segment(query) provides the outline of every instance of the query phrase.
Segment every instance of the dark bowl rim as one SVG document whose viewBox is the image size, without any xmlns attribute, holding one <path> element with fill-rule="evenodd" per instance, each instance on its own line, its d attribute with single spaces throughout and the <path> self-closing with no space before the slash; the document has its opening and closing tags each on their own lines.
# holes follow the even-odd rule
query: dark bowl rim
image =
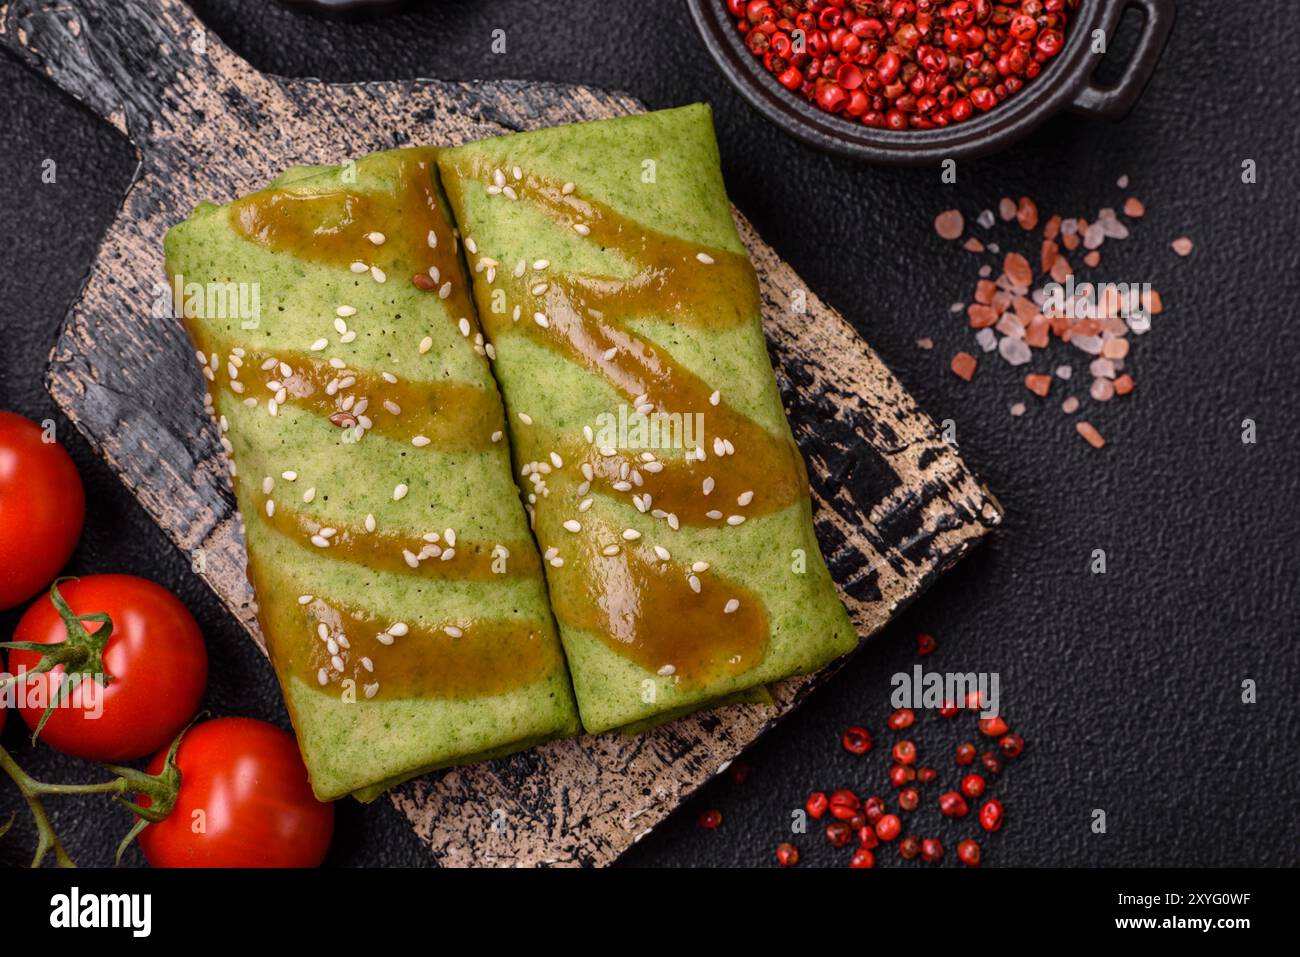
<svg viewBox="0 0 1300 957">
<path fill-rule="evenodd" d="M 845 157 L 897 165 L 920 165 L 950 159 L 969 159 L 987 155 L 1024 136 L 1069 105 L 1089 81 L 1096 62 L 1087 42 L 1095 29 L 1113 30 L 1128 0 L 1085 0 L 1068 32 L 1065 48 L 1034 82 L 1008 102 L 966 123 L 941 129 L 899 132 L 875 129 L 826 113 L 784 89 L 742 42 L 723 0 L 686 0 L 706 48 L 726 78 L 751 105 L 782 130 L 818 148 Z"/>
</svg>

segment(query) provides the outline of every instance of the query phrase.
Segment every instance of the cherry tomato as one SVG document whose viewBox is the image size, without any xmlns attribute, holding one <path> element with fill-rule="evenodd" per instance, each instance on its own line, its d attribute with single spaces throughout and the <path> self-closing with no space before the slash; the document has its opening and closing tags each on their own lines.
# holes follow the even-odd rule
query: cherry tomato
<svg viewBox="0 0 1300 957">
<path fill-rule="evenodd" d="M 0 411 L 0 610 L 11 608 L 30 598 L 51 581 L 67 561 L 75 547 L 83 525 L 85 506 L 84 491 L 73 460 L 59 443 L 45 440 L 45 431 L 33 421 L 13 413 Z"/>
<path fill-rule="evenodd" d="M 146 858 L 155 867 L 316 867 L 323 861 L 332 837 L 334 806 L 317 801 L 310 787 L 307 772 L 293 736 L 269 724 L 249 718 L 222 718 L 198 724 L 185 733 L 175 759 L 182 780 L 174 809 L 164 821 L 147 826 L 138 837 Z M 148 771 L 155 774 L 163 769 L 166 748 L 152 759 Z M 139 798 L 140 806 L 150 806 L 149 798 Z"/>
<path fill-rule="evenodd" d="M 52 710 L 39 739 L 64 753 L 92 760 L 118 762 L 145 756 L 169 744 L 196 712 L 206 684 L 207 658 L 203 637 L 192 615 L 174 595 L 151 581 L 128 575 L 98 575 L 59 583 L 56 588 L 75 614 L 108 613 L 114 626 L 102 654 L 103 671 L 112 678 L 104 685 L 87 676 L 81 689 Z M 51 645 L 63 642 L 69 631 L 49 595 L 31 605 L 20 620 L 13 640 Z M 49 678 L 64 675 L 64 665 L 57 665 L 52 671 L 31 677 L 20 690 L 18 710 L 29 727 L 35 729 L 45 711 L 51 688 L 57 691 L 60 683 Z M 34 669 L 42 657 L 36 652 L 11 650 L 9 657 L 13 671 Z M 91 637 L 104 626 L 98 622 L 82 622 Z"/>
</svg>

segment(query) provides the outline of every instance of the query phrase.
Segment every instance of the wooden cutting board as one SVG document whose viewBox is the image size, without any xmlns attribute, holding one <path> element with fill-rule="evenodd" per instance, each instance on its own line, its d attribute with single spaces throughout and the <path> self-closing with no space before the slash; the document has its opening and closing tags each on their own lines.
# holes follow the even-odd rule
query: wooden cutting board
<svg viewBox="0 0 1300 957">
<path fill-rule="evenodd" d="M 371 151 L 413 144 L 452 144 L 507 132 L 637 112 L 643 107 L 628 96 L 546 83 L 409 81 L 341 85 L 263 75 L 233 54 L 178 0 L 79 0 L 78 5 L 0 1 L 0 43 L 110 123 L 133 143 L 141 164 L 52 351 L 47 383 L 54 398 L 260 645 L 238 520 L 215 428 L 203 413 L 201 383 L 180 323 L 151 317 L 156 282 L 165 281 L 162 235 L 203 198 L 221 202 L 258 188 L 290 164 L 336 163 Z M 797 439 L 810 467 L 817 531 L 829 564 L 862 637 L 870 636 L 1001 520 L 1001 510 L 893 376 L 837 312 L 820 302 L 737 213 L 737 222 L 760 277 L 769 347 Z M 635 739 L 615 734 L 556 742 L 500 761 L 435 773 L 396 789 L 390 796 L 443 865 L 608 864 L 827 678 L 835 667 L 778 685 L 774 706 L 735 706 L 682 719 Z"/>
</svg>

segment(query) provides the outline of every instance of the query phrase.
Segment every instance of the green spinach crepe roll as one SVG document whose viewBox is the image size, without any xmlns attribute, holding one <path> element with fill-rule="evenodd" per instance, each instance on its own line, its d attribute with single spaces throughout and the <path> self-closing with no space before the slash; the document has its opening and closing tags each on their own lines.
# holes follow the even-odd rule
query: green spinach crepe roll
<svg viewBox="0 0 1300 957">
<path fill-rule="evenodd" d="M 223 434 L 245 528 L 249 576 L 257 596 L 259 618 L 315 791 L 324 800 L 352 793 L 364 799 L 427 769 L 502 754 L 579 728 L 536 548 L 511 473 L 501 400 L 489 368 L 455 237 L 436 178 L 434 149 L 407 149 L 374 154 L 343 168 L 292 170 L 267 189 L 224 206 L 203 204 L 166 236 L 167 263 Z M 210 290 L 255 283 L 260 315 L 234 315 L 211 306 Z"/>
<path fill-rule="evenodd" d="M 757 280 L 730 215 L 708 108 L 699 106 L 496 138 L 441 152 L 438 164 L 473 273 L 479 314 L 496 354 L 493 367 L 505 398 L 517 476 L 524 484 L 583 724 L 589 732 L 653 723 L 653 719 L 709 705 L 783 677 L 816 669 L 855 646 L 857 637 L 821 557 L 813 530 L 807 474 L 786 420 L 764 341 Z"/>
</svg>

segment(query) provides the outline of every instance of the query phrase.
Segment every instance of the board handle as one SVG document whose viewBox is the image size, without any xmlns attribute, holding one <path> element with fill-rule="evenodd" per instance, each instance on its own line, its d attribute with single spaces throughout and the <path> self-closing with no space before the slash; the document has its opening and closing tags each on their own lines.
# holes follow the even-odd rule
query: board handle
<svg viewBox="0 0 1300 957">
<path fill-rule="evenodd" d="M 207 46 L 218 41 L 207 33 L 201 21 L 180 0 L 80 0 L 75 4 L 45 0 L 6 0 L 0 3 L 0 45 L 135 141 L 145 139 L 151 125 L 164 110 L 165 94 L 188 72 L 191 76 L 211 69 L 206 56 Z"/>
</svg>

